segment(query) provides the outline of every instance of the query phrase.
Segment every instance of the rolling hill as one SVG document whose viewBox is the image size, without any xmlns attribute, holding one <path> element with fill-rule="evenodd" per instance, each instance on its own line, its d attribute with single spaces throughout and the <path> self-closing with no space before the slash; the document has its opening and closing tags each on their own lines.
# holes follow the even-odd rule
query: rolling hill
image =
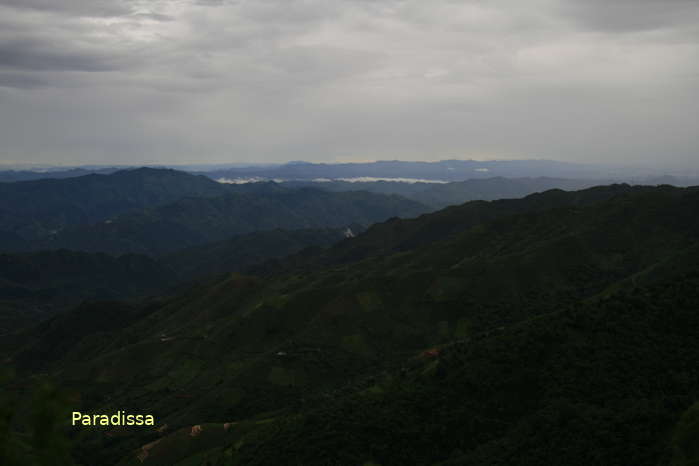
<svg viewBox="0 0 699 466">
<path fill-rule="evenodd" d="M 412 219 L 395 219 L 373 225 L 363 234 L 349 242 L 345 242 L 329 250 L 318 251 L 314 254 L 297 255 L 260 265 L 254 269 L 258 274 L 275 273 L 297 269 L 313 270 L 323 266 L 342 264 L 357 261 L 372 256 L 392 254 L 409 250 L 445 239 L 483 223 L 520 214 L 535 213 L 557 208 L 569 207 L 573 208 L 582 207 L 622 195 L 655 191 L 655 187 L 619 184 L 615 185 L 600 186 L 573 192 L 566 192 L 558 189 L 530 195 L 520 199 L 501 199 L 493 201 L 474 201 L 450 207 Z"/>
<path fill-rule="evenodd" d="M 39 321 L 86 300 L 128 299 L 138 296 L 162 292 L 175 281 L 175 275 L 170 269 L 152 258 L 140 255 L 125 255 L 115 258 L 105 254 L 95 254 L 64 250 L 29 253 L 0 254 L 0 336 Z"/>
<path fill-rule="evenodd" d="M 270 182 L 240 187 L 219 197 L 188 197 L 170 204 L 126 213 L 95 224 L 69 228 L 35 244 L 40 249 L 62 248 L 116 254 L 131 253 L 164 254 L 185 248 L 223 240 L 231 236 L 276 229 L 294 230 L 299 229 L 343 228 L 355 223 L 364 227 L 394 216 L 412 217 L 429 210 L 426 206 L 400 197 L 362 192 L 328 192 L 311 188 L 289 189 Z"/>
<path fill-rule="evenodd" d="M 0 183 L 0 231 L 4 236 L 12 235 L 27 242 L 47 240 L 67 228 L 99 222 L 128 211 L 170 203 L 188 196 L 216 196 L 226 193 L 226 187 L 207 178 L 167 169 L 140 168 L 120 171 L 110 174 L 93 174 L 63 179 L 47 179 L 9 183 Z M 27 244 L 18 244 L 16 239 L 15 244 L 1 243 L 0 250 L 5 252 L 32 246 Z"/>
<path fill-rule="evenodd" d="M 0 254 L 0 336 L 33 324 L 86 301 L 122 300 L 136 300 L 150 295 L 163 294 L 192 282 L 242 270 L 270 259 L 283 257 L 308 248 L 321 248 L 340 241 L 346 237 L 346 229 L 289 230 L 278 229 L 236 236 L 223 241 L 204 244 L 157 257 L 135 254 L 126 254 L 116 257 L 101 253 L 93 253 L 61 249 L 26 253 Z M 354 230 L 359 232 L 360 228 L 355 225 Z"/>
</svg>

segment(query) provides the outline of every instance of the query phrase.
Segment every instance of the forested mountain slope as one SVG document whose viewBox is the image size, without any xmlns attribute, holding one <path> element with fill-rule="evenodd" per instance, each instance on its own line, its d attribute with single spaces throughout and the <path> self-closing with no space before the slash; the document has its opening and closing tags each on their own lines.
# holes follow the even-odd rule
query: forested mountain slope
<svg viewBox="0 0 699 466">
<path fill-rule="evenodd" d="M 62 249 L 34 252 L 6 254 L 0 253 L 0 336 L 38 322 L 56 313 L 77 305 L 84 301 L 105 300 L 130 300 L 152 295 L 173 292 L 196 280 L 209 280 L 214 276 L 242 270 L 270 259 L 282 257 L 309 248 L 320 248 L 341 241 L 348 233 L 347 229 L 276 230 L 256 232 L 173 252 L 165 256 L 148 256 L 140 254 L 126 254 L 116 257 L 97 252 L 92 253 Z M 355 225 L 354 230 L 358 232 L 362 229 Z"/>
<path fill-rule="evenodd" d="M 274 261 L 254 269 L 259 273 L 280 273 L 287 270 L 302 269 L 313 269 L 323 266 L 353 262 L 370 256 L 386 255 L 409 250 L 445 239 L 476 226 L 493 220 L 518 214 L 533 213 L 563 207 L 581 207 L 607 200 L 620 195 L 656 191 L 660 188 L 645 186 L 632 186 L 625 184 L 598 186 L 578 191 L 568 192 L 557 189 L 541 193 L 535 193 L 520 199 L 503 199 L 492 201 L 474 201 L 450 207 L 412 219 L 394 219 L 373 225 L 367 231 L 350 242 L 344 242 L 331 249 L 315 253 L 293 256 L 281 261 Z"/>
<path fill-rule="evenodd" d="M 362 231 L 363 227 L 357 224 L 353 224 L 345 228 L 332 228 L 289 230 L 277 229 L 238 235 L 223 241 L 219 241 L 172 252 L 157 259 L 175 273 L 180 280 L 202 279 L 209 276 L 242 271 L 275 258 L 282 258 L 303 250 L 307 253 L 330 246 Z"/>
<path fill-rule="evenodd" d="M 298 464 L 630 464 L 651 465 L 672 461 L 672 434 L 683 413 L 699 398 L 697 288 L 699 189 L 610 187 L 572 193 L 554 191 L 516 201 L 470 203 L 413 220 L 395 220 L 375 227 L 398 233 L 367 242 L 353 259 L 343 255 L 347 244 L 373 236 L 372 230 L 329 248 L 325 255 L 344 259 L 264 277 L 234 274 L 143 305 L 94 304 L 60 316 L 25 334 L 20 343 L 6 352 L 24 378 L 43 371 L 53 375 L 63 387 L 81 394 L 73 409 L 98 412 L 120 409 L 155 413 L 162 431 L 129 431 L 106 437 L 98 431 L 82 431 L 73 453 L 81 463 L 140 464 L 138 457 L 146 450 L 148 464 L 282 464 L 291 457 Z M 190 440 L 196 424 L 205 432 L 199 441 Z"/>
<path fill-rule="evenodd" d="M 140 255 L 126 255 L 116 258 L 106 255 L 63 250 L 30 253 L 0 254 L 0 335 L 40 321 L 56 312 L 76 305 L 85 300 L 106 299 L 127 299 L 145 294 L 162 293 L 166 287 L 174 284 L 175 276 L 171 269 L 149 257 Z"/>
<path fill-rule="evenodd" d="M 538 465 L 560 464 L 585 466 L 589 464 L 655 466 L 669 463 L 689 466 L 699 460 L 695 447 L 699 432 L 686 421 L 680 440 L 671 444 L 682 414 L 699 399 L 696 334 L 699 327 L 699 276 L 696 272 L 650 288 L 634 288 L 594 303 L 581 304 L 453 344 L 440 347 L 438 359 L 416 358 L 408 369 L 373 379 L 298 413 L 283 416 L 236 441 L 219 458 L 234 458 L 223 465 L 271 465 L 294 457 L 296 464 L 325 465 L 330 458 L 335 464 L 426 465 L 470 465 L 499 464 Z"/>
<path fill-rule="evenodd" d="M 97 224 L 66 229 L 40 245 L 45 248 L 62 248 L 106 252 L 114 254 L 130 253 L 164 254 L 180 249 L 215 241 L 220 241 L 232 236 L 266 230 L 281 229 L 291 230 L 298 229 L 340 228 L 355 224 L 367 226 L 394 216 L 412 217 L 429 210 L 426 206 L 400 197 L 362 192 L 328 192 L 309 188 L 299 189 L 287 189 L 271 183 L 262 185 L 239 188 L 222 196 L 207 198 L 199 197 L 185 198 L 167 205 L 127 213 Z"/>
<path fill-rule="evenodd" d="M 64 179 L 47 179 L 9 183 L 0 183 L 0 233 L 17 235 L 25 240 L 39 240 L 49 238 L 72 226 L 89 224 L 106 220 L 115 215 L 132 210 L 169 203 L 188 196 L 216 196 L 227 192 L 226 187 L 207 178 L 173 170 L 163 169 L 140 168 L 120 171 L 110 174 L 94 174 Z M 12 245 L 0 244 L 0 251 L 8 251 Z"/>
</svg>

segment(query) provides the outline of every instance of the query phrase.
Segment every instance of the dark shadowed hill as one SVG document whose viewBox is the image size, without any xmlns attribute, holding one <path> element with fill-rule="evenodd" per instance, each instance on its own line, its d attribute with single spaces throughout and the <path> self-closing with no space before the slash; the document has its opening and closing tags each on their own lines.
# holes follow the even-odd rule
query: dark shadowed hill
<svg viewBox="0 0 699 466">
<path fill-rule="evenodd" d="M 289 189 L 270 183 L 236 188 L 233 192 L 213 198 L 190 197 L 165 205 L 124 214 L 96 224 L 67 229 L 38 244 L 42 248 L 63 248 L 106 252 L 116 254 L 129 252 L 155 254 L 161 254 L 210 242 L 222 240 L 231 236 L 272 229 L 309 229 L 346 227 L 356 223 L 364 227 L 394 216 L 412 217 L 429 210 L 426 206 L 400 197 L 361 192 L 328 192 L 309 188 Z"/>
<path fill-rule="evenodd" d="M 165 264 L 182 280 L 190 280 L 218 274 L 242 271 L 272 258 L 282 258 L 308 248 L 318 249 L 332 245 L 346 238 L 348 232 L 346 228 L 334 229 L 333 228 L 319 229 L 288 230 L 277 229 L 268 231 L 262 231 L 236 236 L 227 240 L 197 246 L 167 254 L 159 259 L 161 263 Z M 361 227 L 357 225 L 350 228 L 349 232 L 353 234 L 361 232 Z"/>
<path fill-rule="evenodd" d="M 30 253 L 0 254 L 0 334 L 5 334 L 29 324 L 37 322 L 61 310 L 85 300 L 128 299 L 137 296 L 164 291 L 166 287 L 174 283 L 175 275 L 169 268 L 149 257 L 138 255 L 126 255 L 116 258 L 103 254 L 96 254 L 63 250 Z"/>
<path fill-rule="evenodd" d="M 309 188 L 292 189 L 273 183 L 256 183 L 241 185 L 224 185 L 205 177 L 172 170 L 143 168 L 121 171 L 108 175 L 90 175 L 64 179 L 50 179 L 12 183 L 0 183 L 0 251 L 8 252 L 65 249 L 94 252 L 159 254 L 224 239 L 236 235 L 277 228 L 290 229 L 339 228 L 354 224 L 364 227 L 393 216 L 410 217 L 429 210 L 426 206 L 400 197 L 362 192 L 333 193 Z"/>
<path fill-rule="evenodd" d="M 371 226 L 368 230 L 351 241 L 340 244 L 326 251 L 318 251 L 296 255 L 280 261 L 273 261 L 255 268 L 256 273 L 280 273 L 298 268 L 312 269 L 333 264 L 341 264 L 360 260 L 370 256 L 385 255 L 408 250 L 442 240 L 480 224 L 497 219 L 518 214 L 533 213 L 561 207 L 580 207 L 607 200 L 620 195 L 655 191 L 658 188 L 646 186 L 631 186 L 622 184 L 594 187 L 579 191 L 567 192 L 558 189 L 530 195 L 520 199 L 504 199 L 493 201 L 474 201 L 451 207 L 413 219 L 393 219 Z"/>
<path fill-rule="evenodd" d="M 162 257 L 128 254 L 115 257 L 102 253 L 93 253 L 63 250 L 55 250 L 26 253 L 0 254 L 0 334 L 6 334 L 42 320 L 85 301 L 106 300 L 128 300 L 155 294 L 162 294 L 186 287 L 190 282 L 241 270 L 269 259 L 286 256 L 307 248 L 318 248 L 328 246 L 345 238 L 347 229 L 291 230 L 277 230 L 252 233 L 171 253 Z"/>
<path fill-rule="evenodd" d="M 65 179 L 48 179 L 10 183 L 0 183 L 0 231 L 4 235 L 14 235 L 29 241 L 45 240 L 58 234 L 67 228 L 98 222 L 131 210 L 166 204 L 188 196 L 216 196 L 227 192 L 226 187 L 207 178 L 173 170 L 141 168 L 121 171 L 109 175 L 95 174 Z M 0 244 L 0 250 L 11 250 L 16 244 Z"/>
<path fill-rule="evenodd" d="M 161 432 L 132 430 L 115 436 L 83 431 L 73 453 L 82 464 L 140 464 L 145 450 L 150 464 L 190 464 L 277 465 L 296 457 L 299 464 L 525 464 L 613 464 L 658 465 L 677 454 L 692 455 L 691 448 L 673 442 L 673 432 L 692 432 L 682 415 L 699 399 L 697 295 L 697 263 L 699 247 L 698 189 L 609 187 L 574 193 L 555 191 L 533 196 L 514 206 L 505 201 L 471 203 L 412 220 L 387 222 L 384 227 L 399 233 L 401 249 L 365 242 L 360 259 L 289 270 L 289 274 L 264 277 L 232 275 L 191 287 L 179 295 L 124 309 L 113 304 L 94 304 L 60 316 L 24 335 L 10 351 L 13 364 L 26 376 L 45 371 L 82 396 L 74 408 L 86 411 L 116 407 L 156 413 Z M 341 251 L 362 235 L 329 248 L 329 258 Z M 103 312 L 113 324 L 106 327 L 98 317 Z"/>
</svg>

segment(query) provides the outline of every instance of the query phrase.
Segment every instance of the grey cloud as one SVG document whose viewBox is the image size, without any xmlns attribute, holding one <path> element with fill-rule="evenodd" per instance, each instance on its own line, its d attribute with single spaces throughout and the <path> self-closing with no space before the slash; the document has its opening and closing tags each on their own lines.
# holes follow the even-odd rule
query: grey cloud
<svg viewBox="0 0 699 466">
<path fill-rule="evenodd" d="M 25 73 L 20 73 L 4 72 L 0 71 L 0 87 L 23 89 L 34 89 L 49 86 L 50 82 L 43 77 Z"/>
<path fill-rule="evenodd" d="M 341 13 L 343 6 L 341 2 L 330 1 L 276 0 L 261 0 L 256 2 L 249 2 L 241 3 L 241 14 L 246 17 L 253 20 L 269 23 L 305 23 L 314 22 L 331 18 L 337 18 L 338 13 Z"/>
<path fill-rule="evenodd" d="M 194 4 L 198 5 L 207 6 L 221 6 L 226 4 L 235 3 L 237 3 L 233 0 L 194 0 Z"/>
<path fill-rule="evenodd" d="M 18 40 L 16 41 L 7 41 L 0 43 L 0 69 L 5 68 L 42 71 L 49 70 L 105 71 L 116 69 L 117 65 L 116 61 L 99 53 L 92 53 L 86 50 L 66 50 L 59 44 L 26 40 Z"/>
<path fill-rule="evenodd" d="M 127 2 L 39 1 L 0 0 L 4 6 L 0 27 L 0 161 L 27 158 L 35 162 L 138 163 L 383 159 L 431 159 L 469 157 L 550 158 L 568 160 L 655 162 L 660 151 L 673 163 L 690 165 L 699 145 L 693 126 L 697 116 L 699 54 L 692 1 L 512 0 L 485 1 L 421 0 L 135 0 Z"/>
<path fill-rule="evenodd" d="M 605 32 L 630 32 L 652 30 L 676 26 L 694 26 L 699 20 L 699 2 L 694 0 L 568 0 L 563 4 L 562 11 L 585 27 Z"/>
<path fill-rule="evenodd" d="M 5 6 L 17 9 L 30 9 L 42 11 L 58 12 L 88 16 L 108 16 L 125 15 L 131 13 L 132 2 L 128 0 L 22 0 L 0 0 L 0 6 Z"/>
<path fill-rule="evenodd" d="M 156 13 L 133 13 L 128 16 L 133 18 L 140 19 L 146 19 L 163 22 L 166 21 L 173 21 L 175 20 L 174 16 Z"/>
<path fill-rule="evenodd" d="M 31 78 L 25 73 L 26 79 L 32 83 L 49 85 L 59 83 L 54 71 L 71 71 L 93 72 L 124 71 L 148 60 L 149 50 L 124 40 L 124 34 L 109 23 L 115 17 L 86 19 L 69 13 L 90 2 L 66 2 L 56 1 L 51 3 L 55 10 L 49 11 L 29 12 L 24 9 L 6 9 L 0 17 L 0 72 L 34 71 L 35 75 Z M 156 13 L 136 13 L 118 17 L 120 29 L 135 28 L 145 22 L 164 22 L 169 16 Z M 129 13 L 127 9 L 115 8 L 104 12 Z M 40 7 L 45 4 L 39 2 L 28 2 L 29 6 Z M 122 3 L 123 2 L 96 2 L 95 7 L 99 4 Z"/>
</svg>

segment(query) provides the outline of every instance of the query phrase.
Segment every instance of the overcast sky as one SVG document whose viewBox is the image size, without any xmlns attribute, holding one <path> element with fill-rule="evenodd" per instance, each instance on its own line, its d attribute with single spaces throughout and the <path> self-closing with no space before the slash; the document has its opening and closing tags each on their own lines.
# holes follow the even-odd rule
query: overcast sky
<svg viewBox="0 0 699 466">
<path fill-rule="evenodd" d="M 699 0 L 173 0 L 0 0 L 0 161 L 8 163 L 105 164 L 314 161 L 435 160 L 450 158 L 532 158 L 697 167 L 699 160 Z"/>
</svg>

